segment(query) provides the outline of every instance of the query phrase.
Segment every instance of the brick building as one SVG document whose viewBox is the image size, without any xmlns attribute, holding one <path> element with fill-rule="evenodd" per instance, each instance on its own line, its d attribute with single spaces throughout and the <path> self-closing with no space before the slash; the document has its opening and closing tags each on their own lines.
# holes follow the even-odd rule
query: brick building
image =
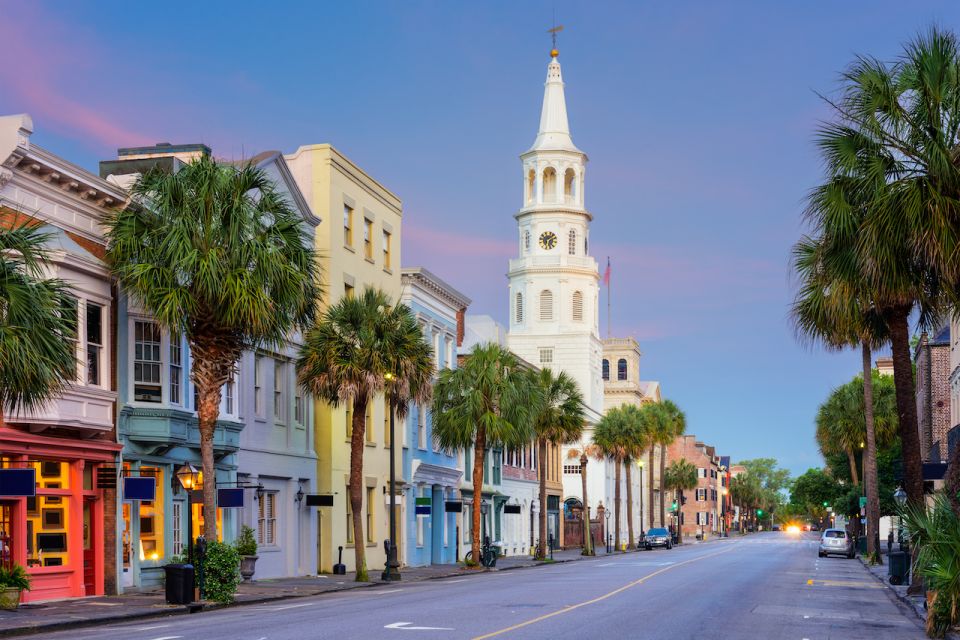
<svg viewBox="0 0 960 640">
<path fill-rule="evenodd" d="M 923 333 L 915 350 L 917 416 L 922 458 L 924 462 L 932 462 L 947 461 L 947 442 L 946 435 L 951 426 L 950 377 L 951 338 L 950 325 L 946 323 L 931 336 Z"/>
<path fill-rule="evenodd" d="M 720 522 L 721 495 L 718 486 L 720 470 L 720 459 L 716 452 L 715 448 L 697 440 L 695 435 L 685 435 L 676 439 L 668 448 L 667 456 L 668 464 L 679 459 L 685 459 L 697 469 L 698 486 L 693 490 L 684 492 L 684 502 L 680 507 L 680 520 L 683 536 L 691 538 L 701 533 L 706 536 L 719 533 L 722 529 Z"/>
</svg>

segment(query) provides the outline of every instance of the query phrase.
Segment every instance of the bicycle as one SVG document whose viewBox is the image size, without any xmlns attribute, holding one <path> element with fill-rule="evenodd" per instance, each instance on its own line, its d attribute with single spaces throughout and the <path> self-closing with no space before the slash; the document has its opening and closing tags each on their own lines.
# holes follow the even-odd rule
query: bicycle
<svg viewBox="0 0 960 640">
<path fill-rule="evenodd" d="M 487 568 L 495 567 L 498 555 L 496 550 L 490 545 L 489 536 L 485 537 L 480 549 L 480 564 Z M 472 550 L 467 552 L 464 558 L 465 563 L 469 565 L 473 562 L 473 555 Z"/>
</svg>

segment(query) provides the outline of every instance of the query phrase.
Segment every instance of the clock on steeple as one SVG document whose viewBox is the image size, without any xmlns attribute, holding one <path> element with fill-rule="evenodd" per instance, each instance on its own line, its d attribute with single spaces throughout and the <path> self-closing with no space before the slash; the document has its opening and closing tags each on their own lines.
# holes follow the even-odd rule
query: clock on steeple
<svg viewBox="0 0 960 640">
<path fill-rule="evenodd" d="M 557 238 L 556 234 L 551 231 L 548 231 L 541 234 L 539 238 L 539 243 L 542 248 L 546 250 L 550 250 L 556 247 L 557 243 Z"/>
</svg>

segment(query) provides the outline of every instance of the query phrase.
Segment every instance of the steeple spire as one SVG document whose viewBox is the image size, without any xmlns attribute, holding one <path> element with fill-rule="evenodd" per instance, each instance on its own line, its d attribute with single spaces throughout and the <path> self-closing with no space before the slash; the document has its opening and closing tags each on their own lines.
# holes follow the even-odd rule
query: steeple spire
<svg viewBox="0 0 960 640">
<path fill-rule="evenodd" d="M 566 108 L 563 83 L 560 64 L 557 59 L 558 53 L 555 48 L 551 53 L 551 60 L 548 66 L 539 130 L 537 137 L 530 151 L 543 151 L 558 150 L 580 152 L 573 142 L 570 134 Z"/>
</svg>

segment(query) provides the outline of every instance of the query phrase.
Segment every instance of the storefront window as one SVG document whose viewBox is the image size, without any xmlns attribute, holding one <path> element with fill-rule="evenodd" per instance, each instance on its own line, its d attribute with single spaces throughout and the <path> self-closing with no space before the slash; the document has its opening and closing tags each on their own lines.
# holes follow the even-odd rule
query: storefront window
<svg viewBox="0 0 960 640">
<path fill-rule="evenodd" d="M 139 521 L 140 531 L 139 554 L 140 560 L 158 561 L 164 557 L 163 542 L 164 538 L 163 517 L 164 487 L 162 469 L 157 467 L 140 466 L 140 477 L 154 477 L 156 481 L 156 501 L 143 501 L 139 503 Z"/>
<path fill-rule="evenodd" d="M 38 567 L 63 566 L 68 564 L 68 526 L 70 521 L 69 500 L 70 467 L 67 463 L 46 460 L 31 462 L 37 473 L 37 495 L 26 499 L 27 513 L 27 562 L 28 568 Z"/>
<path fill-rule="evenodd" d="M 203 504 L 198 502 L 191 505 L 193 512 L 193 529 L 192 536 L 194 541 L 202 534 L 204 521 L 203 516 Z M 216 523 L 217 539 L 222 541 L 222 510 L 218 508 L 216 511 Z"/>
</svg>

